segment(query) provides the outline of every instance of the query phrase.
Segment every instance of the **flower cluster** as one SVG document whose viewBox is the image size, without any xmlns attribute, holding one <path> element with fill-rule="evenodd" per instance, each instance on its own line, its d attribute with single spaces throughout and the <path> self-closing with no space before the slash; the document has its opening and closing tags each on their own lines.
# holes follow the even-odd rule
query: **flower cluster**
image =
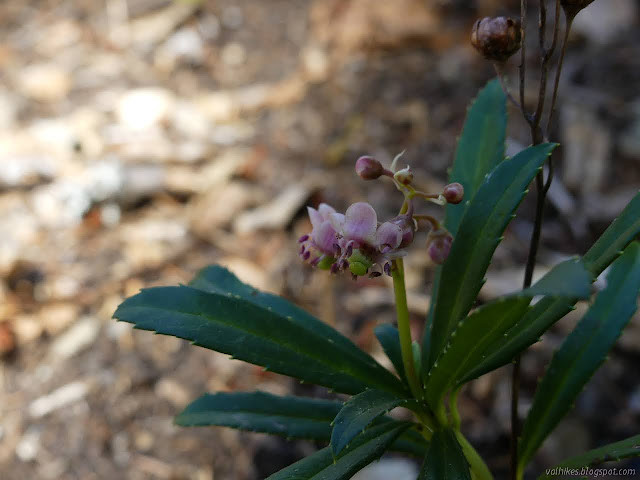
<svg viewBox="0 0 640 480">
<path fill-rule="evenodd" d="M 447 185 L 441 194 L 427 194 L 414 189 L 411 185 L 414 176 L 409 166 L 402 169 L 397 168 L 399 154 L 389 169 L 384 168 L 380 162 L 370 156 L 362 157 L 356 162 L 356 172 L 363 179 L 372 180 L 385 176 L 390 177 L 405 198 L 400 214 L 391 220 L 380 223 L 372 206 L 365 202 L 359 202 L 350 206 L 344 214 L 339 213 L 332 207 L 323 203 L 316 209 L 307 207 L 313 230 L 299 239 L 300 247 L 299 253 L 302 259 L 319 268 L 329 270 L 334 273 L 349 271 L 354 277 L 368 275 L 374 277 L 391 273 L 391 261 L 406 255 L 406 248 L 413 242 L 415 233 L 418 228 L 418 220 L 428 220 L 432 227 L 427 242 L 428 253 L 435 263 L 443 263 L 449 253 L 453 239 L 447 230 L 433 217 L 414 214 L 413 198 L 418 197 L 442 205 L 446 203 L 461 203 L 464 191 L 462 185 L 455 183 Z"/>
</svg>

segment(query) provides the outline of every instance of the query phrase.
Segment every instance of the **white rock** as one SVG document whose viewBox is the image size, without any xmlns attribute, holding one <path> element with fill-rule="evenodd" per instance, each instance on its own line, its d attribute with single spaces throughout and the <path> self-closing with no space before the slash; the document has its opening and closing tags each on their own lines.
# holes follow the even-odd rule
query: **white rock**
<svg viewBox="0 0 640 480">
<path fill-rule="evenodd" d="M 383 459 L 378 462 L 369 465 L 352 477 L 352 480 L 414 480 L 418 475 L 418 468 L 415 463 L 405 459 L 399 459 L 392 458 L 388 459 Z"/>
<path fill-rule="evenodd" d="M 22 94 L 32 99 L 45 102 L 54 102 L 62 100 L 68 94 L 72 87 L 72 79 L 69 73 L 58 65 L 52 63 L 50 64 L 35 64 L 27 67 L 21 71 L 17 80 L 17 87 Z"/>
<path fill-rule="evenodd" d="M 245 63 L 247 55 L 245 47 L 241 44 L 236 42 L 232 42 L 224 46 L 221 53 L 221 57 L 224 64 L 231 67 L 236 67 L 241 65 Z"/>
<path fill-rule="evenodd" d="M 160 88 L 141 88 L 139 89 L 131 90 L 121 97 L 116 106 L 116 115 L 119 121 L 125 126 L 134 130 L 140 130 L 156 126 L 168 118 L 168 116 L 174 105 L 175 101 L 173 94 L 168 90 Z"/>
<path fill-rule="evenodd" d="M 85 317 L 79 321 L 72 327 L 57 338 L 50 347 L 50 355 L 54 358 L 61 359 L 70 358 L 92 345 L 97 338 L 100 331 L 100 323 L 96 318 L 90 317 Z"/>
<path fill-rule="evenodd" d="M 307 186 L 298 184 L 289 186 L 279 195 L 267 204 L 242 214 L 236 220 L 233 224 L 233 228 L 236 233 L 245 234 L 257 231 L 263 229 L 280 229 L 284 227 L 289 223 L 296 211 L 302 207 L 311 193 L 311 189 Z"/>
<path fill-rule="evenodd" d="M 158 58 L 163 64 L 165 63 L 172 67 L 178 61 L 185 61 L 198 64 L 204 60 L 204 45 L 201 36 L 195 28 L 182 28 L 172 35 L 165 43 L 158 53 Z"/>
<path fill-rule="evenodd" d="M 29 414 L 34 418 L 40 418 L 56 410 L 60 409 L 83 399 L 87 394 L 89 389 L 87 383 L 80 381 L 75 381 L 59 388 L 47 395 L 34 400 L 29 406 Z"/>
<path fill-rule="evenodd" d="M 33 460 L 37 457 L 40 447 L 40 430 L 31 426 L 21 438 L 16 447 L 16 454 L 18 458 L 24 462 L 27 462 Z"/>
</svg>

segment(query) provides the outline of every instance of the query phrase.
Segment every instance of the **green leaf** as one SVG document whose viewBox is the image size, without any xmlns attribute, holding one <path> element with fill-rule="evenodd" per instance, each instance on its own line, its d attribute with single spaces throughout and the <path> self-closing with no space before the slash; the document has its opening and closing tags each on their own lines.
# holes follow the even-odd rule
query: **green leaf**
<svg viewBox="0 0 640 480">
<path fill-rule="evenodd" d="M 394 408 L 407 402 L 410 399 L 404 398 L 400 398 L 389 393 L 375 390 L 365 390 L 365 391 L 351 398 L 338 413 L 333 422 L 333 430 L 331 436 L 331 445 L 334 455 L 339 454 L 348 444 L 377 418 L 387 413 Z"/>
<path fill-rule="evenodd" d="M 447 347 L 434 364 L 426 379 L 427 400 L 434 411 L 441 407 L 443 398 L 450 388 L 457 386 L 468 372 L 481 360 L 487 347 L 494 339 L 503 335 L 505 331 L 519 319 L 529 307 L 530 298 L 514 296 L 500 299 L 479 308 L 462 321 L 454 331 Z"/>
<path fill-rule="evenodd" d="M 197 345 L 231 355 L 235 358 L 264 367 L 268 370 L 301 379 L 306 382 L 322 385 L 340 392 L 356 394 L 368 388 L 375 388 L 403 395 L 406 390 L 399 379 L 368 356 L 364 358 L 355 354 L 341 342 L 332 341 L 333 337 L 328 338 L 315 328 L 317 324 L 308 325 L 299 319 L 279 313 L 268 307 L 259 306 L 231 293 L 206 292 L 192 287 L 180 286 L 176 287 L 158 287 L 145 290 L 123 302 L 114 314 L 117 319 L 134 324 L 138 328 L 189 340 Z"/>
<path fill-rule="evenodd" d="M 532 297 L 544 295 L 544 296 L 563 297 L 582 299 L 588 299 L 591 294 L 591 284 L 593 280 L 592 276 L 585 266 L 584 262 L 578 258 L 567 260 L 556 265 L 536 283 L 532 286 L 519 293 L 518 295 Z"/>
<path fill-rule="evenodd" d="M 381 324 L 375 328 L 374 332 L 385 353 L 393 365 L 396 371 L 401 378 L 406 382 L 406 375 L 402 358 L 399 334 L 397 328 L 390 324 Z"/>
<path fill-rule="evenodd" d="M 506 97 L 498 79 L 494 79 L 483 88 L 469 108 L 461 136 L 458 141 L 454 163 L 449 176 L 449 183 L 456 182 L 463 184 L 466 201 L 472 200 L 487 176 L 505 157 L 505 145 L 507 118 Z M 446 217 L 445 226 L 455 237 L 464 212 L 464 206 L 449 204 L 446 207 Z"/>
<path fill-rule="evenodd" d="M 508 331 L 506 336 L 498 341 L 489 349 L 492 353 L 470 374 L 468 379 L 476 378 L 511 362 L 516 356 L 538 340 L 542 334 L 561 318 L 574 309 L 575 299 L 545 297 L 538 302 L 513 328 Z M 621 214 L 609 227 L 583 258 L 585 266 L 594 278 L 601 274 L 603 270 L 617 258 L 622 250 L 640 233 L 640 193 L 638 193 L 627 206 Z"/>
<path fill-rule="evenodd" d="M 281 397 L 262 392 L 236 392 L 228 393 L 205 394 L 186 407 L 174 420 L 177 425 L 188 427 L 205 426 L 223 426 L 248 431 L 278 435 L 288 438 L 314 439 L 320 441 L 329 441 L 332 433 L 331 423 L 343 407 L 343 402 L 337 401 L 288 396 Z M 394 442 L 390 449 L 420 457 L 424 456 L 427 444 L 423 437 L 415 430 L 407 430 Z M 381 417 L 373 424 L 397 423 L 397 421 L 387 417 Z"/>
<path fill-rule="evenodd" d="M 430 364 L 431 366 L 445 346 L 454 327 L 470 310 L 484 281 L 484 277 L 494 252 L 508 223 L 512 220 L 515 210 L 525 196 L 528 186 L 556 145 L 552 144 L 543 144 L 528 148 L 512 158 L 502 162 L 488 175 L 466 210 L 453 243 L 450 254 L 442 268 L 440 279 L 441 285 L 447 286 L 438 290 L 431 330 Z"/>
<path fill-rule="evenodd" d="M 455 237 L 466 206 L 475 195 L 486 175 L 494 169 L 505 158 L 505 145 L 507 118 L 506 97 L 498 79 L 493 79 L 481 91 L 469 107 L 462 133 L 458 141 L 454 163 L 449 176 L 449 183 L 457 182 L 463 185 L 465 193 L 465 203 L 460 205 L 447 204 L 445 212 L 445 226 Z M 426 325 L 431 324 L 435 302 L 440 282 L 441 267 L 437 267 L 432 290 L 432 302 Z M 427 371 L 429 356 L 429 335 L 431 330 L 427 326 L 423 343 L 422 359 L 424 363 L 422 370 Z"/>
<path fill-rule="evenodd" d="M 548 295 L 583 298 L 589 298 L 590 294 L 591 276 L 580 259 L 572 259 L 559 263 L 530 288 L 496 300 L 481 307 L 460 322 L 456 327 L 445 350 L 438 358 L 427 377 L 427 399 L 434 410 L 442 404 L 442 399 L 450 388 L 456 388 L 467 380 L 466 376 L 487 356 L 493 343 L 503 338 L 505 333 L 524 315 L 532 298 L 539 295 Z"/>
<path fill-rule="evenodd" d="M 581 469 L 584 467 L 592 467 L 610 461 L 619 461 L 623 459 L 636 457 L 640 456 L 640 434 L 627 439 L 600 447 L 566 460 L 562 462 L 554 468 L 560 468 Z M 558 476 L 541 475 L 538 480 L 554 478 Z"/>
<path fill-rule="evenodd" d="M 454 433 L 451 429 L 437 431 L 433 436 L 424 463 L 419 476 L 417 480 L 471 480 L 469 465 L 458 442 Z"/>
<path fill-rule="evenodd" d="M 606 288 L 596 296 L 596 300 L 586 314 L 553 357 L 549 367 L 536 392 L 532 406 L 524 425 L 520 447 L 519 468 L 523 469 L 547 436 L 570 409 L 578 395 L 593 374 L 605 360 L 607 354 L 636 310 L 638 294 L 640 290 L 640 243 L 636 242 L 627 247 L 623 255 L 614 263 L 608 276 Z"/>
<path fill-rule="evenodd" d="M 238 393 L 226 393 L 206 394 L 191 403 L 175 419 L 175 423 L 182 426 L 208 426 L 212 425 L 229 427 L 249 431 L 279 435 L 289 438 L 301 438 L 321 440 L 329 439 L 331 432 L 330 422 L 338 413 L 342 406 L 341 402 L 289 396 L 281 397 L 262 392 Z"/>
<path fill-rule="evenodd" d="M 285 317 L 290 317 L 291 321 L 326 338 L 331 342 L 343 349 L 345 353 L 373 366 L 372 358 L 358 347 L 350 340 L 328 325 L 294 304 L 279 296 L 259 291 L 253 287 L 242 282 L 231 272 L 227 269 L 218 265 L 211 265 L 200 270 L 191 282 L 189 286 L 211 293 L 232 294 L 257 305 L 273 311 Z"/>
<path fill-rule="evenodd" d="M 411 425 L 410 423 L 398 423 L 387 423 L 369 428 L 355 439 L 350 446 L 334 459 L 331 448 L 327 447 L 307 457 L 268 477 L 267 480 L 348 480 L 358 471 L 379 458 L 390 446 L 399 435 Z"/>
</svg>

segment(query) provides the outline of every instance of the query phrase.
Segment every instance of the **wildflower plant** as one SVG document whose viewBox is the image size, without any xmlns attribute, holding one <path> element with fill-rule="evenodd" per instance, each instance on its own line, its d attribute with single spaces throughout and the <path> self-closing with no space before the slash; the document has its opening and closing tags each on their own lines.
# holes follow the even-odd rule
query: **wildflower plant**
<svg viewBox="0 0 640 480">
<path fill-rule="evenodd" d="M 512 479 L 520 479 L 540 446 L 569 410 L 588 380 L 599 367 L 635 311 L 640 287 L 640 243 L 633 240 L 640 234 L 640 192 L 585 254 L 557 264 L 533 286 L 531 280 L 542 222 L 542 206 L 552 178 L 551 156 L 557 145 L 545 141 L 555 106 L 568 31 L 575 15 L 592 1 L 557 0 L 552 47 L 545 47 L 546 5 L 540 1 L 541 91 L 534 114 L 526 111 L 524 99 L 524 52 L 521 68 L 521 96 L 518 102 L 506 89 L 505 60 L 524 46 L 527 6 L 524 0 L 520 19 L 481 19 L 474 28 L 472 42 L 496 67 L 499 77 L 484 88 L 469 109 L 447 186 L 439 193 L 426 193 L 415 186 L 413 173 L 400 153 L 388 168 L 370 156 L 358 158 L 354 169 L 362 180 L 392 181 L 399 192 L 397 216 L 382 222 L 371 205 L 358 201 L 341 214 L 325 203 L 308 210 L 312 230 L 300 238 L 297 246 L 301 260 L 330 274 L 345 274 L 353 277 L 391 275 L 397 315 L 396 324 L 379 324 L 374 333 L 394 368 L 390 371 L 336 330 L 281 297 L 255 290 L 218 265 L 205 268 L 187 285 L 149 288 L 123 302 L 113 316 L 138 328 L 178 337 L 271 371 L 350 396 L 346 402 L 248 392 L 204 394 L 175 418 L 182 426 L 220 426 L 324 442 L 329 445 L 268 478 L 272 480 L 346 480 L 389 449 L 423 459 L 419 479 L 492 479 L 492 473 L 462 432 L 456 397 L 467 383 L 515 360 L 513 398 Z M 478 295 L 493 255 L 531 182 L 538 186 L 537 215 L 522 290 L 478 306 Z M 553 357 L 539 385 L 522 430 L 517 416 L 518 358 L 559 320 L 574 309 L 578 300 L 591 300 L 589 309 Z M 425 248 L 437 266 L 423 338 L 412 340 L 404 279 L 404 262 L 416 248 Z M 532 145 L 511 158 L 505 158 L 506 100 L 516 103 L 532 130 Z M 559 466 L 577 468 L 640 454 L 639 435 L 567 460 Z M 567 20 L 546 129 L 541 124 L 550 59 L 557 44 L 561 8 Z M 443 221 L 418 212 L 423 200 L 444 206 Z M 414 413 L 411 421 L 399 421 L 386 414 L 400 406 Z M 609 267 L 604 288 L 592 298 L 591 283 Z M 429 229 L 426 245 L 415 243 L 417 229 Z M 546 163 L 550 171 L 545 180 L 542 169 Z"/>
</svg>

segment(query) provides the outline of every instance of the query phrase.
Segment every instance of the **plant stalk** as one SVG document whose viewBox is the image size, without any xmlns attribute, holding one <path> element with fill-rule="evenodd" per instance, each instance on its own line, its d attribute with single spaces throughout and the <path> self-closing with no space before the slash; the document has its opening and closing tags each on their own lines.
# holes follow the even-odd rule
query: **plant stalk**
<svg viewBox="0 0 640 480">
<path fill-rule="evenodd" d="M 423 393 L 421 385 L 417 377 L 414 365 L 409 313 L 407 302 L 404 274 L 403 259 L 392 260 L 392 274 L 398 327 L 400 339 L 401 351 L 405 372 L 411 391 L 415 398 L 419 400 L 423 398 Z"/>
</svg>

